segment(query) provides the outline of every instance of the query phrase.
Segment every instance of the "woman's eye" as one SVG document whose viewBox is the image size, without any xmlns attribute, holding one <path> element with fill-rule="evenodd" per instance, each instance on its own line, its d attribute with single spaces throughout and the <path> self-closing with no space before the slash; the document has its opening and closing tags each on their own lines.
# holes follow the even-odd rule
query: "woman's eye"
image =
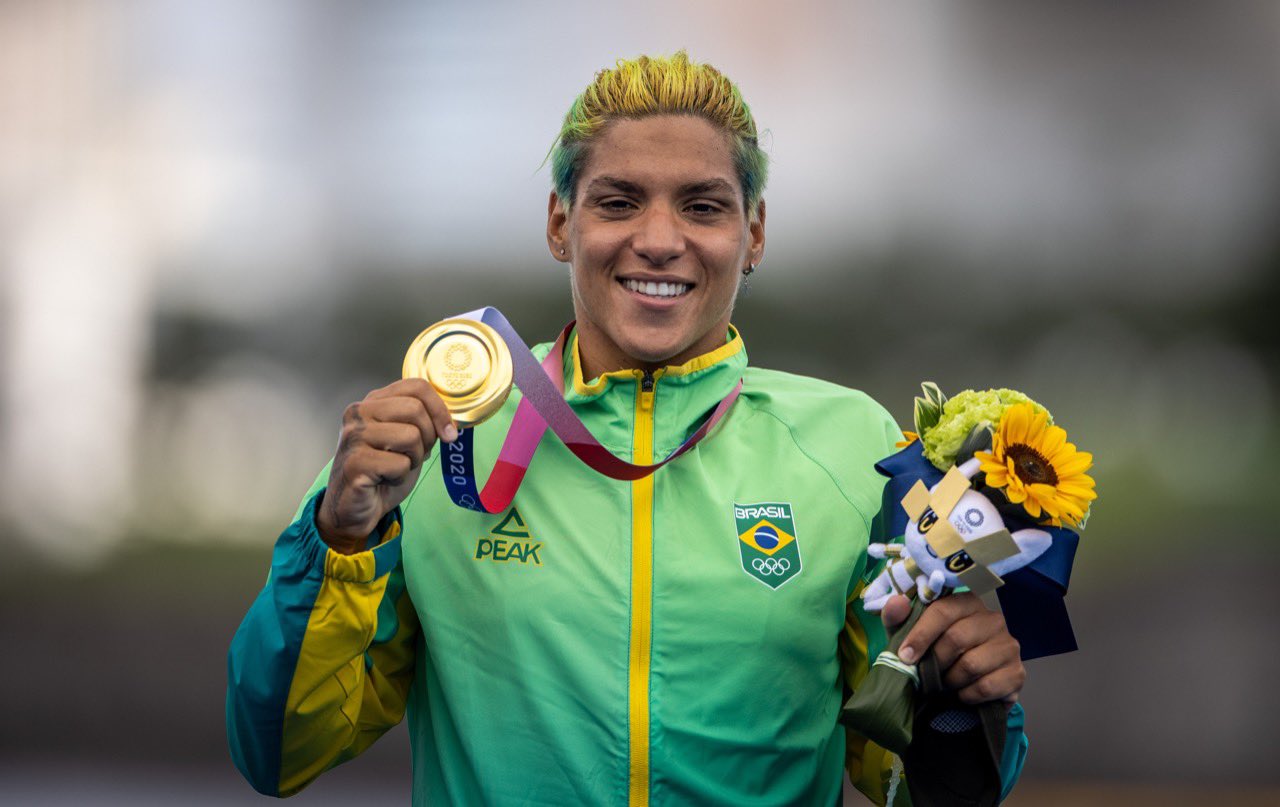
<svg viewBox="0 0 1280 807">
<path fill-rule="evenodd" d="M 696 216 L 709 216 L 718 215 L 729 209 L 732 203 L 721 199 L 702 199 L 697 201 L 692 201 L 685 205 L 685 210 L 689 213 Z"/>
</svg>

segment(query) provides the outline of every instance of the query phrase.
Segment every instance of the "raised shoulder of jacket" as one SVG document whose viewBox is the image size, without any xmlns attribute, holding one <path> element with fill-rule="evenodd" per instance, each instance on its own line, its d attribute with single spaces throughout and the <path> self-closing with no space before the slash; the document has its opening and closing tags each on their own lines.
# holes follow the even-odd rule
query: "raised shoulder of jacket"
<svg viewBox="0 0 1280 807">
<path fill-rule="evenodd" d="M 818 379 L 769 369 L 749 368 L 744 375 L 743 398 L 756 412 L 776 419 L 790 430 L 798 448 L 812 460 L 825 468 L 848 498 L 868 521 L 878 512 L 884 479 L 874 469 L 874 464 L 895 451 L 894 443 L 902 436 L 900 430 L 886 409 L 864 392 Z"/>
</svg>

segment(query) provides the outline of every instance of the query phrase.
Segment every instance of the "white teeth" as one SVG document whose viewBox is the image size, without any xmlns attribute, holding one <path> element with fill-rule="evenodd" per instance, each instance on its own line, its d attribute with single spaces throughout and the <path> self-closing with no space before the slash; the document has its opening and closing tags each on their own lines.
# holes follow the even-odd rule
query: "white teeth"
<svg viewBox="0 0 1280 807">
<path fill-rule="evenodd" d="M 663 297 L 678 297 L 688 292 L 691 287 L 685 283 L 676 283 L 645 281 L 626 279 L 622 281 L 625 287 L 631 290 L 648 296 Z"/>
</svg>

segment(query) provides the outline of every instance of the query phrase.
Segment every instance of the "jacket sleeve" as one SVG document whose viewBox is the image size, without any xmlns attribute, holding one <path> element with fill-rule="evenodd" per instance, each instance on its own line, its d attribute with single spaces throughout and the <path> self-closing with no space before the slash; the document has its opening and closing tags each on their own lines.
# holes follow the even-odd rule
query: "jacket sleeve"
<svg viewBox="0 0 1280 807">
<path fill-rule="evenodd" d="M 400 558 L 402 521 L 399 508 L 386 516 L 370 537 L 368 550 L 346 556 L 330 550 L 319 535 L 313 519 L 324 494 L 319 481 L 297 516 L 276 541 L 269 578 L 233 638 L 229 654 L 226 723 L 231 754 L 237 767 L 257 791 L 272 796 L 291 796 L 329 768 L 355 756 L 402 719 L 413 674 L 418 622 L 405 587 Z"/>
</svg>

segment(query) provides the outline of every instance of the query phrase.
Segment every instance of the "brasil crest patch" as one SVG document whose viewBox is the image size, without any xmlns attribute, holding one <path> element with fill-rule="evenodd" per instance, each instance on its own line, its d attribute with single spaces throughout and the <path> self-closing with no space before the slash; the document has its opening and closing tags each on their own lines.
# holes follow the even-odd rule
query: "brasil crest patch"
<svg viewBox="0 0 1280 807">
<path fill-rule="evenodd" d="M 800 573 L 802 566 L 791 504 L 771 502 L 752 504 L 734 504 L 733 508 L 738 535 L 742 567 L 745 572 L 772 589 L 776 589 Z"/>
</svg>

